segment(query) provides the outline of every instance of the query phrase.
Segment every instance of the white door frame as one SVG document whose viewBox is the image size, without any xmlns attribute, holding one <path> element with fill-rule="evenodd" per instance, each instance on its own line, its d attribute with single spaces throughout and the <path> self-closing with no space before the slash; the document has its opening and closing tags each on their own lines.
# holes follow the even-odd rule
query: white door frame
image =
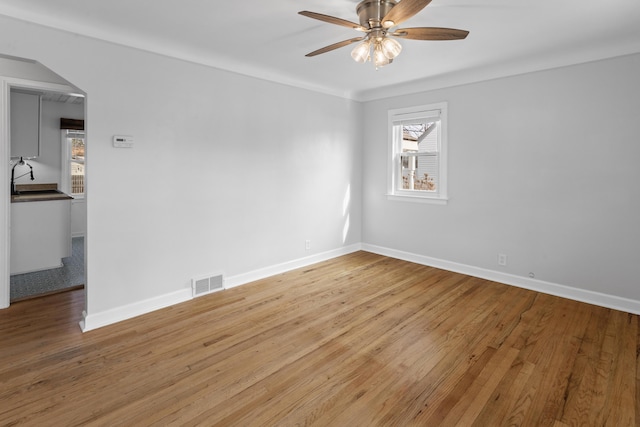
<svg viewBox="0 0 640 427">
<path fill-rule="evenodd" d="M 71 86 L 65 85 L 0 76 L 0 130 L 0 176 L 4 177 L 0 181 L 4 181 L 0 195 L 0 309 L 9 307 L 10 303 L 10 230 L 11 224 L 10 211 L 10 166 L 11 162 L 10 153 L 10 131 L 9 127 L 10 119 L 9 96 L 11 88 L 29 89 L 39 91 L 66 93 L 78 92 L 78 89 Z"/>
</svg>

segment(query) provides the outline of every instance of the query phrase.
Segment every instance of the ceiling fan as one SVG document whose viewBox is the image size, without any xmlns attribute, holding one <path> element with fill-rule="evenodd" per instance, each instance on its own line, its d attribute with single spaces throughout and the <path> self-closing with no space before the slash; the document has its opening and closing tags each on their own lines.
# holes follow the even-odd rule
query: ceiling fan
<svg viewBox="0 0 640 427">
<path fill-rule="evenodd" d="M 469 32 L 464 30 L 434 27 L 394 28 L 416 14 L 429 4 L 433 0 L 363 0 L 356 6 L 356 12 L 359 18 L 359 24 L 336 17 L 308 11 L 300 11 L 299 14 L 322 21 L 354 29 L 366 34 L 363 36 L 350 39 L 329 45 L 309 53 L 304 56 L 311 57 L 331 51 L 355 43 L 362 42 L 352 50 L 351 55 L 354 60 L 361 63 L 371 60 L 377 68 L 387 65 L 402 51 L 402 45 L 392 37 L 419 40 L 457 40 L 466 38 Z"/>
</svg>

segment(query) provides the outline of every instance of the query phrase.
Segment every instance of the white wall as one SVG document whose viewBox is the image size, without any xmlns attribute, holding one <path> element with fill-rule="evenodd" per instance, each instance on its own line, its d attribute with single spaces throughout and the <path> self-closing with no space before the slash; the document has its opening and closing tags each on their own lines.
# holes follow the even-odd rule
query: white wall
<svg viewBox="0 0 640 427">
<path fill-rule="evenodd" d="M 87 246 L 88 316 L 107 313 L 146 300 L 188 291 L 191 277 L 218 272 L 235 276 L 358 244 L 361 240 L 361 160 L 361 106 L 351 101 L 221 71 L 0 17 L 0 53 L 38 60 L 87 93 Z M 136 143 L 133 149 L 113 148 L 112 135 L 133 135 Z M 311 250 L 305 250 L 306 239 L 311 240 Z M 348 209 L 343 205 L 348 192 Z M 351 226 L 345 233 L 347 217 Z"/>
<path fill-rule="evenodd" d="M 365 116 L 369 119 L 365 128 L 363 220 L 363 241 L 367 244 L 521 277 L 534 273 L 536 280 L 614 296 L 640 303 L 639 277 L 640 229 L 638 222 L 640 210 L 640 145 L 638 141 L 640 134 L 640 54 L 615 59 L 371 102 L 365 105 Z M 449 204 L 439 206 L 390 201 L 385 198 L 387 161 L 387 109 L 448 101 L 449 131 Z M 497 253 L 508 254 L 508 265 L 504 268 L 497 265 Z"/>
</svg>

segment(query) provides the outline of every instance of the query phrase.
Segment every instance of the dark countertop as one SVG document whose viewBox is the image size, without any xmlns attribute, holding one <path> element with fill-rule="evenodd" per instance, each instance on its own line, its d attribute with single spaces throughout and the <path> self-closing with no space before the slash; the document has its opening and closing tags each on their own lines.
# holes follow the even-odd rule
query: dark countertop
<svg viewBox="0 0 640 427">
<path fill-rule="evenodd" d="M 73 197 L 56 189 L 58 184 L 28 184 L 26 185 L 16 185 L 17 194 L 11 194 L 11 203 L 44 201 L 61 200 L 72 200 Z"/>
<path fill-rule="evenodd" d="M 54 193 L 27 192 L 26 192 L 21 194 L 15 195 L 11 195 L 11 203 L 30 202 L 42 201 L 63 200 L 71 200 L 74 198 L 64 193 L 60 192 Z"/>
</svg>

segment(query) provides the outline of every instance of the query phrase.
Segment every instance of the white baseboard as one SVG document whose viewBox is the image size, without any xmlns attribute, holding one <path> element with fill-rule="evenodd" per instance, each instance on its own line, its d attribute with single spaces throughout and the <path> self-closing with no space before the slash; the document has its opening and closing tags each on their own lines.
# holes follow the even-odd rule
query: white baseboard
<svg viewBox="0 0 640 427">
<path fill-rule="evenodd" d="M 539 280 L 476 267 L 388 248 L 367 244 L 362 244 L 362 250 L 390 257 L 472 276 L 556 296 L 626 312 L 640 315 L 640 301 L 620 297 Z"/>
<path fill-rule="evenodd" d="M 191 289 L 189 288 L 141 301 L 107 310 L 102 312 L 89 314 L 83 313 L 83 319 L 80 323 L 81 330 L 85 332 L 135 317 L 163 308 L 190 300 L 192 297 Z"/>
<path fill-rule="evenodd" d="M 41 267 L 36 269 L 17 271 L 12 271 L 10 272 L 10 276 L 21 274 L 25 274 L 32 273 L 54 269 L 63 267 L 64 265 L 61 260 L 60 264 L 49 265 L 51 266 Z"/>
<path fill-rule="evenodd" d="M 352 245 L 329 251 L 290 261 L 276 265 L 229 277 L 224 279 L 225 288 L 231 288 L 242 285 L 265 278 L 303 267 L 351 253 L 355 252 L 362 249 L 361 243 Z"/>
<path fill-rule="evenodd" d="M 625 298 L 514 275 L 397 250 L 368 244 L 355 244 L 349 246 L 321 253 L 225 278 L 224 283 L 224 288 L 229 289 L 282 273 L 362 250 L 390 257 L 485 279 L 501 283 L 622 311 L 640 315 L 640 301 Z M 102 312 L 89 314 L 83 312 L 84 318 L 80 323 L 81 330 L 85 332 L 145 314 L 166 307 L 188 301 L 193 298 L 191 288 L 182 290 L 159 296 Z"/>
<path fill-rule="evenodd" d="M 83 312 L 83 319 L 80 323 L 81 330 L 85 332 L 135 317 L 166 307 L 188 301 L 193 298 L 191 288 L 181 290 L 101 312 L 88 314 Z M 268 277 L 351 253 L 362 249 L 360 244 L 348 246 L 295 260 L 226 278 L 224 280 L 225 289 L 236 287 Z"/>
</svg>

